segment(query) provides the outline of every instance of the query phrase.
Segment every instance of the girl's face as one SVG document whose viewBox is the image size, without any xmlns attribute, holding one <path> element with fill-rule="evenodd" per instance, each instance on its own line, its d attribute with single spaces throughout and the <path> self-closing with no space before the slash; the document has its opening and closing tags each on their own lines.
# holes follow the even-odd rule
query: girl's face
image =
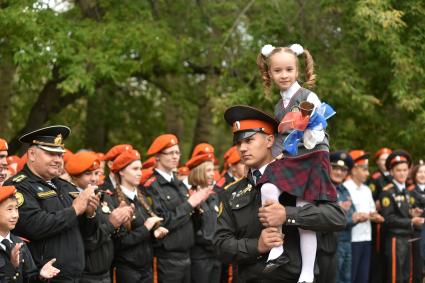
<svg viewBox="0 0 425 283">
<path fill-rule="evenodd" d="M 416 183 L 419 184 L 425 184 L 425 165 L 421 165 L 416 174 Z"/>
<path fill-rule="evenodd" d="M 213 162 L 207 162 L 207 164 L 205 170 L 206 177 L 208 184 L 209 185 L 213 185 L 214 181 L 214 166 Z"/>
<path fill-rule="evenodd" d="M 285 91 L 297 80 L 298 76 L 297 63 L 297 59 L 294 55 L 283 51 L 274 54 L 269 57 L 269 74 L 272 79 L 281 91 Z"/>
<path fill-rule="evenodd" d="M 125 185 L 135 186 L 139 185 L 141 177 L 142 177 L 142 164 L 140 160 L 136 160 L 131 163 L 126 167 L 120 171 L 119 170 L 119 175 L 120 173 L 122 179 L 122 183 Z"/>
</svg>

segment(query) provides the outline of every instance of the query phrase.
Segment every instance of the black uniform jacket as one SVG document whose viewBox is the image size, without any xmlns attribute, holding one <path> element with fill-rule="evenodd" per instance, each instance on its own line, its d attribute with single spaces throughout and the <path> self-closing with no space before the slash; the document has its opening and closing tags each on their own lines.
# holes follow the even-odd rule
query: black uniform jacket
<svg viewBox="0 0 425 283">
<path fill-rule="evenodd" d="M 189 196 L 188 191 L 182 182 L 177 180 L 175 176 L 173 180 L 169 182 L 155 170 L 153 175 L 145 184 L 146 192 L 152 200 L 152 206 L 156 214 L 163 218 L 162 226 L 169 230 L 169 234 L 165 237 L 157 242 L 158 245 L 155 248 L 155 254 L 160 257 L 170 257 L 177 258 L 179 257 L 188 258 L 190 249 L 194 244 L 194 233 L 193 224 L 190 217 L 194 210 L 187 200 Z"/>
<path fill-rule="evenodd" d="M 19 267 L 15 268 L 10 261 L 9 255 L 4 250 L 0 248 L 0 283 L 4 283 L 15 282 L 20 283 L 27 282 L 33 278 L 38 278 L 38 270 L 35 265 L 29 250 L 25 243 L 20 250 L 20 259 L 21 263 Z M 12 249 L 16 243 L 22 243 L 23 241 L 18 237 L 12 234 L 11 233 L 10 238 L 13 243 Z"/>
<path fill-rule="evenodd" d="M 56 257 L 55 267 L 61 270 L 57 277 L 77 277 L 81 275 L 85 265 L 83 237 L 92 235 L 97 230 L 97 217 L 90 219 L 83 215 L 78 218 L 75 211 L 72 206 L 73 198 L 70 193 L 78 192 L 75 186 L 68 182 L 59 178 L 55 178 L 50 181 L 54 184 L 49 184 L 39 177 L 34 174 L 26 165 L 23 170 L 6 182 L 16 187 L 20 216 L 14 232 L 17 235 L 27 239 L 31 242 L 28 245 L 36 265 L 40 268 L 49 260 Z"/>
<path fill-rule="evenodd" d="M 220 204 L 217 230 L 214 239 L 214 244 L 221 260 L 225 262 L 233 262 L 238 264 L 239 276 L 243 283 L 248 280 L 267 279 L 273 282 L 297 282 L 301 269 L 301 259 L 298 227 L 303 229 L 327 232 L 343 230 L 346 224 L 346 218 L 343 211 L 336 203 L 324 202 L 317 204 L 308 204 L 302 207 L 295 207 L 296 201 L 295 197 L 285 193 L 280 195 L 280 203 L 285 206 L 287 218 L 282 230 L 285 235 L 284 246 L 290 258 L 289 263 L 266 275 L 262 274 L 268 254 L 259 254 L 257 248 L 259 236 L 263 228 L 258 217 L 258 211 L 261 204 L 261 195 L 260 188 L 255 187 L 249 178 L 244 178 L 227 188 L 224 199 Z"/>
</svg>

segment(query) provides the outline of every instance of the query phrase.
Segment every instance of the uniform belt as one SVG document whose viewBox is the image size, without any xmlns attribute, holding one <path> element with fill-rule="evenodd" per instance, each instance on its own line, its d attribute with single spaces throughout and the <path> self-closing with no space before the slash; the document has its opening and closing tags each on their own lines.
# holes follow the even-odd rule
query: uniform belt
<svg viewBox="0 0 425 283">
<path fill-rule="evenodd" d="M 106 273 L 98 274 L 87 274 L 83 273 L 82 278 L 93 279 L 103 279 L 108 278 L 110 277 L 110 273 L 108 270 Z"/>
</svg>

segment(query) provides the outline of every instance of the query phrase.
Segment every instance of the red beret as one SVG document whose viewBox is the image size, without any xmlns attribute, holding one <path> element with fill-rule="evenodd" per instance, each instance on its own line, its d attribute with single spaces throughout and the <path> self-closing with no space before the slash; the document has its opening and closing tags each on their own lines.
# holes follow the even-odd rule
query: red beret
<svg viewBox="0 0 425 283">
<path fill-rule="evenodd" d="M 67 163 L 71 156 L 73 156 L 72 150 L 71 152 L 70 150 L 65 148 L 65 152 L 63 156 L 64 163 Z"/>
<path fill-rule="evenodd" d="M 381 155 L 385 154 L 389 154 L 388 155 L 392 153 L 392 150 L 388 148 L 382 148 L 380 149 L 375 153 L 374 158 L 375 162 Z"/>
<path fill-rule="evenodd" d="M 173 146 L 177 144 L 178 144 L 178 140 L 176 136 L 172 134 L 165 134 L 157 137 L 153 142 L 147 152 L 147 155 L 153 155 L 160 152 L 165 149 Z"/>
<path fill-rule="evenodd" d="M 6 151 L 8 150 L 8 146 L 7 141 L 1 138 L 0 139 L 0 151 Z"/>
<path fill-rule="evenodd" d="M 236 146 L 232 146 L 231 148 L 227 150 L 224 154 L 224 160 L 227 160 L 231 154 L 235 151 L 237 151 L 237 150 Z"/>
<path fill-rule="evenodd" d="M 104 161 L 105 159 L 105 154 L 101 152 L 96 152 L 97 158 L 98 156 L 99 161 Z"/>
<path fill-rule="evenodd" d="M 116 157 L 112 165 L 112 170 L 115 174 L 127 166 L 134 161 L 139 160 L 140 160 L 140 155 L 138 151 L 133 149 L 131 149 L 121 153 L 121 154 Z"/>
<path fill-rule="evenodd" d="M 154 167 L 156 164 L 156 158 L 154 157 L 150 157 L 150 158 L 146 160 L 146 161 L 142 163 L 142 168 L 146 169 Z"/>
<path fill-rule="evenodd" d="M 201 143 L 196 146 L 195 147 L 192 154 L 192 157 L 203 154 L 207 154 L 211 153 L 214 154 L 214 147 L 211 145 L 207 143 Z"/>
<path fill-rule="evenodd" d="M 26 152 L 23 156 L 22 155 L 18 163 L 16 171 L 19 172 L 23 169 L 28 159 L 27 154 Z"/>
<path fill-rule="evenodd" d="M 363 166 L 368 165 L 368 161 L 369 153 L 367 153 L 363 150 L 353 150 L 349 152 L 349 154 L 352 158 L 354 162 L 354 165 L 358 165 Z"/>
<path fill-rule="evenodd" d="M 134 148 L 129 144 L 120 144 L 113 147 L 108 151 L 104 157 L 104 160 L 110 161 L 114 161 L 115 158 L 123 152 Z"/>
<path fill-rule="evenodd" d="M 187 166 L 183 166 L 179 168 L 178 167 L 177 173 L 180 175 L 187 175 L 185 176 L 189 175 L 190 171 L 188 167 Z"/>
<path fill-rule="evenodd" d="M 214 160 L 214 156 L 211 152 L 210 154 L 204 154 L 192 157 L 189 161 L 187 161 L 185 165 L 190 169 L 191 169 L 197 166 L 206 161 L 210 161 L 213 162 Z"/>
<path fill-rule="evenodd" d="M 100 162 L 95 152 L 89 152 L 85 151 L 87 152 L 79 152 L 70 156 L 68 160 L 65 164 L 65 170 L 72 176 L 76 176 L 81 174 L 87 171 L 92 171 L 98 169 L 100 166 Z"/>
<path fill-rule="evenodd" d="M 6 158 L 8 166 L 9 165 L 15 163 L 19 163 L 20 159 L 18 156 L 14 155 L 10 156 L 9 156 Z"/>
<path fill-rule="evenodd" d="M 16 188 L 13 186 L 4 186 L 0 187 L 0 202 L 2 202 L 11 196 L 16 192 Z"/>
<path fill-rule="evenodd" d="M 230 155 L 228 157 L 226 161 L 229 165 L 232 165 L 237 163 L 240 162 L 241 159 L 239 154 L 237 150 L 233 151 L 232 151 Z"/>
<path fill-rule="evenodd" d="M 140 180 L 140 184 L 142 185 L 152 176 L 154 172 L 154 168 L 150 167 L 152 168 L 145 169 L 142 169 L 142 176 Z"/>
</svg>

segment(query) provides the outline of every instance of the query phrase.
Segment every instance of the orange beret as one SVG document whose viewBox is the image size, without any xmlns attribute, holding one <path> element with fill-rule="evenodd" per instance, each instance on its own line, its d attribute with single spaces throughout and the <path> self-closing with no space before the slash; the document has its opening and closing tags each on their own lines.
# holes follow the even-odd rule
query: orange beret
<svg viewBox="0 0 425 283">
<path fill-rule="evenodd" d="M 369 153 L 367 153 L 363 150 L 353 150 L 349 152 L 349 154 L 352 158 L 354 162 L 354 165 L 366 166 L 368 165 L 368 161 Z"/>
<path fill-rule="evenodd" d="M 213 162 L 214 160 L 214 155 L 210 153 L 211 154 L 204 154 L 192 157 L 189 161 L 187 161 L 185 165 L 190 169 L 191 169 L 197 166 L 206 161 L 210 161 Z"/>
<path fill-rule="evenodd" d="M 147 152 L 147 155 L 153 155 L 160 152 L 165 149 L 173 146 L 177 144 L 178 144 L 178 140 L 176 136 L 172 134 L 165 134 L 158 136 L 153 142 Z"/>
<path fill-rule="evenodd" d="M 16 188 L 13 186 L 1 186 L 0 189 L 0 202 L 2 202 L 13 195 L 16 191 Z"/>
<path fill-rule="evenodd" d="M 237 151 L 237 147 L 235 146 L 233 146 L 225 152 L 223 158 L 224 156 L 224 160 L 227 160 L 234 151 Z"/>
<path fill-rule="evenodd" d="M 28 159 L 27 154 L 26 152 L 23 156 L 22 155 L 18 163 L 16 171 L 19 172 L 23 169 Z"/>
<path fill-rule="evenodd" d="M 19 163 L 20 159 L 18 156 L 14 155 L 10 156 L 9 156 L 6 158 L 8 166 L 9 165 L 15 163 Z"/>
<path fill-rule="evenodd" d="M 139 160 L 140 160 L 140 155 L 138 151 L 133 149 L 131 149 L 123 152 L 115 158 L 115 159 L 112 165 L 112 170 L 115 174 L 127 166 L 134 161 Z"/>
<path fill-rule="evenodd" d="M 214 147 L 211 145 L 207 143 L 201 143 L 197 145 L 196 145 L 193 151 L 192 156 L 193 157 L 198 155 L 211 153 L 214 154 Z"/>
<path fill-rule="evenodd" d="M 84 152 L 79 152 L 70 156 L 68 160 L 65 164 L 65 170 L 72 176 L 76 176 L 81 174 L 87 171 L 91 171 L 96 170 L 100 167 L 100 162 L 96 154 L 97 153 L 91 152 L 86 151 Z"/>
<path fill-rule="evenodd" d="M 156 158 L 154 157 L 150 157 L 150 158 L 146 160 L 146 161 L 142 163 L 142 168 L 144 168 L 145 169 L 154 167 L 156 164 Z"/>
<path fill-rule="evenodd" d="M 392 150 L 388 148 L 382 148 L 380 149 L 375 153 L 374 158 L 375 162 L 381 155 L 385 154 L 389 154 L 388 155 L 392 153 Z"/>
<path fill-rule="evenodd" d="M 188 167 L 187 166 L 183 166 L 179 168 L 178 167 L 177 173 L 180 175 L 185 175 L 185 176 L 189 175 L 190 171 Z"/>
<path fill-rule="evenodd" d="M 154 168 L 150 167 L 152 168 L 145 169 L 142 169 L 142 176 L 140 180 L 140 184 L 142 185 L 152 176 L 154 172 Z"/>
<path fill-rule="evenodd" d="M 8 150 L 8 146 L 7 141 L 1 138 L 0 139 L 0 151 L 6 151 Z"/>
<path fill-rule="evenodd" d="M 96 152 L 97 158 L 98 156 L 99 161 L 104 161 L 105 159 L 105 154 L 101 152 Z"/>
<path fill-rule="evenodd" d="M 239 154 L 237 150 L 231 152 L 230 156 L 228 156 L 227 160 L 226 160 L 229 165 L 233 165 L 239 162 L 240 162 L 241 159 Z"/>
<path fill-rule="evenodd" d="M 123 152 L 128 150 L 133 149 L 132 145 L 128 144 L 120 144 L 115 146 L 114 146 L 108 151 L 104 157 L 104 160 L 110 161 L 114 161 L 115 158 Z"/>
<path fill-rule="evenodd" d="M 71 156 L 72 157 L 73 155 L 72 151 L 69 151 L 71 150 L 65 148 L 65 152 L 63 156 L 64 163 L 67 163 Z"/>
</svg>

